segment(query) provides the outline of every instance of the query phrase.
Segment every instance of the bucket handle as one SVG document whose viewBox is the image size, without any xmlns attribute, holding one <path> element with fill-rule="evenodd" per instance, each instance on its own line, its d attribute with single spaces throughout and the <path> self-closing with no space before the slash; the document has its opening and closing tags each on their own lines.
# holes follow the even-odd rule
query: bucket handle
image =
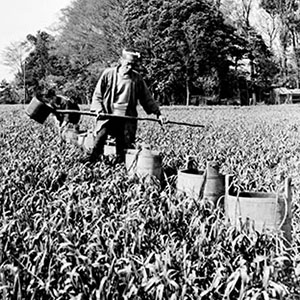
<svg viewBox="0 0 300 300">
<path fill-rule="evenodd" d="M 225 198 L 225 194 L 223 195 L 221 195 L 216 202 L 216 207 L 218 207 L 221 201 L 221 200 Z"/>
<path fill-rule="evenodd" d="M 284 200 L 285 210 L 283 219 L 278 228 L 278 229 L 282 229 L 281 228 L 285 222 L 287 218 L 288 212 L 288 204 L 287 197 L 285 195 L 283 196 Z M 276 214 L 275 217 L 276 219 Z M 276 204 L 278 204 L 277 202 Z"/>
<path fill-rule="evenodd" d="M 142 150 L 142 148 L 140 148 L 136 153 L 132 162 L 128 169 L 129 172 L 134 166 L 137 162 L 138 158 L 139 155 Z"/>
<path fill-rule="evenodd" d="M 218 216 L 220 212 L 220 210 L 218 208 L 220 207 L 220 203 L 222 199 L 225 199 L 226 195 L 224 194 L 225 195 L 221 195 L 216 202 L 215 208 L 218 209 Z"/>
<path fill-rule="evenodd" d="M 282 222 L 280 224 L 278 229 L 282 229 L 281 228 L 285 222 L 287 218 L 288 214 L 288 200 L 290 199 L 291 193 L 291 178 L 287 177 L 285 181 L 285 193 L 283 194 L 285 209 L 284 216 Z M 277 193 L 277 198 L 279 194 L 280 193 Z"/>
<path fill-rule="evenodd" d="M 235 206 L 235 216 L 234 221 L 235 219 L 235 224 L 234 224 L 236 227 L 236 221 L 237 217 L 241 217 L 242 213 L 241 212 L 242 210 L 241 209 L 240 196 L 239 198 L 240 192 L 240 187 L 238 186 L 237 194 L 236 198 L 237 200 Z M 239 215 L 237 211 L 239 210 Z M 231 186 L 233 183 L 232 181 Z"/>
</svg>

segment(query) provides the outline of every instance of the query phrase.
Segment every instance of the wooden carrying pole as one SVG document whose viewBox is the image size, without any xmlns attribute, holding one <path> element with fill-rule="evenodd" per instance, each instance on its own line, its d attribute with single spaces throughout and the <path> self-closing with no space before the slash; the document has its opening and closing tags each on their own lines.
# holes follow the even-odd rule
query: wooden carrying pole
<svg viewBox="0 0 300 300">
<path fill-rule="evenodd" d="M 109 119 L 115 118 L 119 118 L 123 119 L 134 120 L 149 121 L 160 122 L 158 119 L 141 117 L 123 116 L 114 115 L 110 114 L 102 113 L 98 114 L 93 112 L 84 111 L 72 110 L 55 110 L 56 113 L 68 114 L 69 113 L 77 113 L 79 114 L 93 116 L 98 117 L 111 118 Z M 168 120 L 165 124 L 173 124 L 185 126 L 198 127 L 203 128 L 206 126 L 199 124 L 195 124 L 184 122 L 180 122 L 172 121 Z"/>
</svg>

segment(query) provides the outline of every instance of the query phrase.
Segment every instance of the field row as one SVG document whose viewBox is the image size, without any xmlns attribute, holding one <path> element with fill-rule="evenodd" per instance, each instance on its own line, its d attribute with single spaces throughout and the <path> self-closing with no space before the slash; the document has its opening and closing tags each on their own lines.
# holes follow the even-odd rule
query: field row
<svg viewBox="0 0 300 300">
<path fill-rule="evenodd" d="M 0 148 L 1 152 L 0 185 L 1 221 L 0 292 L 5 300 L 17 295 L 25 299 L 137 299 L 266 299 L 297 299 L 299 295 L 299 201 L 300 185 L 299 170 L 300 106 L 294 105 L 276 106 L 232 107 L 166 107 L 162 109 L 170 120 L 203 124 L 205 128 L 197 128 L 173 125 L 162 127 L 153 122 L 139 122 L 137 143 L 148 143 L 153 150 L 160 150 L 163 159 L 162 164 L 166 180 L 162 183 L 155 180 L 149 182 L 129 177 L 123 165 L 115 165 L 113 159 L 109 157 L 91 167 L 78 162 L 83 153 L 73 145 L 61 143 L 51 117 L 42 125 L 30 120 L 21 106 L 0 106 Z M 258 233 L 251 228 L 230 226 L 222 211 L 199 199 L 192 199 L 176 194 L 176 175 L 178 170 L 184 168 L 186 155 L 195 156 L 199 169 L 204 169 L 208 161 L 218 161 L 222 174 L 234 174 L 234 185 L 242 190 L 271 192 L 282 189 L 286 177 L 292 178 L 293 244 L 287 248 L 282 239 L 271 233 Z M 91 128 L 93 119 L 84 116 L 81 128 Z"/>
</svg>

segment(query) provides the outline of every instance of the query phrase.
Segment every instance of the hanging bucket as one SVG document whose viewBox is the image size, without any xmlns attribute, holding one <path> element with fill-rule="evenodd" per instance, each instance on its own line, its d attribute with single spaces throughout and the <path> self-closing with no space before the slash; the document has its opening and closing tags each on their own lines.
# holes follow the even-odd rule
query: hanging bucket
<svg viewBox="0 0 300 300">
<path fill-rule="evenodd" d="M 210 201 L 216 205 L 218 200 L 222 196 L 225 194 L 225 176 L 219 173 L 219 165 L 215 162 L 209 162 L 207 163 L 206 174 L 206 178 L 204 187 L 203 198 L 209 201 Z"/>
<path fill-rule="evenodd" d="M 39 100 L 35 97 L 33 97 L 31 101 L 28 105 L 26 111 L 25 111 L 28 116 L 32 119 L 36 121 L 41 124 L 43 124 L 49 115 L 49 114 L 53 112 L 54 109 L 49 105 L 44 102 Z"/>
<path fill-rule="evenodd" d="M 290 186 L 291 182 L 290 178 L 286 180 L 285 190 L 284 194 L 258 192 L 249 192 L 231 193 L 229 187 L 230 176 L 226 176 L 225 191 L 225 214 L 233 225 L 237 225 L 241 221 L 243 223 L 248 222 L 253 223 L 255 230 L 261 233 L 264 229 L 268 229 L 272 231 L 282 231 L 285 238 L 289 241 L 291 240 L 291 191 Z"/>
<path fill-rule="evenodd" d="M 160 153 L 157 151 L 153 151 L 146 148 L 140 149 L 128 149 L 126 153 L 125 161 L 125 165 L 129 176 L 136 175 L 140 177 L 154 176 L 160 180 L 162 176 L 162 161 Z"/>
<path fill-rule="evenodd" d="M 186 168 L 188 169 L 183 169 L 178 171 L 177 178 L 177 191 L 180 193 L 184 193 L 189 197 L 195 198 L 199 198 L 201 194 L 201 190 L 202 191 L 205 178 L 205 171 L 203 170 L 192 169 Z"/>
</svg>

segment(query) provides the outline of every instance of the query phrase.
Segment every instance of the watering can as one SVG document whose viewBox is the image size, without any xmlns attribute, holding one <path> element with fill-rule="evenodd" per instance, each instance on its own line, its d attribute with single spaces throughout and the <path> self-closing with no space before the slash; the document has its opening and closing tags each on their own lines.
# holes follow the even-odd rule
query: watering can
<svg viewBox="0 0 300 300">
<path fill-rule="evenodd" d="M 30 118 L 36 121 L 41 124 L 43 124 L 50 114 L 54 112 L 54 108 L 48 104 L 42 101 L 41 101 L 35 97 L 33 97 L 33 98 L 29 104 L 25 112 Z"/>
</svg>

